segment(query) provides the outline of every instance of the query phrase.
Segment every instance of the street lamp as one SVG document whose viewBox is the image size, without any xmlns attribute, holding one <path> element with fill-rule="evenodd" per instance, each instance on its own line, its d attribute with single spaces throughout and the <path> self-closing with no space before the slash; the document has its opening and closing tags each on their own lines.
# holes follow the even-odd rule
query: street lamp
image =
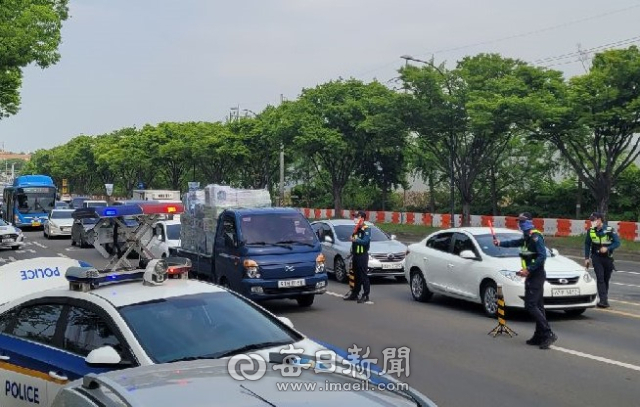
<svg viewBox="0 0 640 407">
<path fill-rule="evenodd" d="M 450 208 L 451 226 L 455 228 L 455 190 L 454 167 L 454 135 L 452 126 L 453 118 L 451 115 L 450 120 L 450 127 L 449 131 L 450 139 L 450 147 L 449 151 L 450 159 L 449 165 L 450 173 Z M 418 59 L 406 54 L 399 57 L 405 60 L 405 67 L 411 61 L 427 64 L 436 70 L 441 75 L 445 78 L 445 83 L 451 97 L 452 93 L 451 88 L 446 75 L 436 66 L 432 62 Z"/>
</svg>

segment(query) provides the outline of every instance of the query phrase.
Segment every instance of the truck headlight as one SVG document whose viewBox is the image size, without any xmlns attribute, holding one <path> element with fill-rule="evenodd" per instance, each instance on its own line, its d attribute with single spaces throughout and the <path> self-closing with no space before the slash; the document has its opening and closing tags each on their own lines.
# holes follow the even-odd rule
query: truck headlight
<svg viewBox="0 0 640 407">
<path fill-rule="evenodd" d="M 323 254 L 321 252 L 316 258 L 316 262 L 315 273 L 324 273 L 325 271 L 325 258 Z"/>
<path fill-rule="evenodd" d="M 243 262 L 244 270 L 245 268 L 245 273 L 248 278 L 260 278 L 261 276 L 259 272 L 259 268 L 257 263 L 253 260 L 248 259 Z"/>
<path fill-rule="evenodd" d="M 518 283 L 522 283 L 524 282 L 524 278 L 516 274 L 516 271 L 508 270 L 499 270 L 499 273 L 503 275 L 505 277 L 510 280 Z"/>
</svg>

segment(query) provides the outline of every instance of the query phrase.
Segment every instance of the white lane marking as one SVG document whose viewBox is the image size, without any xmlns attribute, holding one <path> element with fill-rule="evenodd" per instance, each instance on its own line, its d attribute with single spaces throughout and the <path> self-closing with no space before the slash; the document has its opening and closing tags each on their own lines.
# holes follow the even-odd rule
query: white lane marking
<svg viewBox="0 0 640 407">
<path fill-rule="evenodd" d="M 631 274 L 636 275 L 640 275 L 640 272 L 627 271 L 619 270 L 615 270 L 615 272 L 620 273 Z"/>
<path fill-rule="evenodd" d="M 610 302 L 612 302 L 631 305 L 637 306 L 640 306 L 640 303 L 625 301 L 609 299 Z"/>
<path fill-rule="evenodd" d="M 640 366 L 635 365 L 610 359 L 581 352 L 552 345 L 551 348 L 552 349 L 566 353 L 585 358 L 625 368 L 637 371 L 640 371 Z"/>
<path fill-rule="evenodd" d="M 69 258 L 70 257 L 62 253 L 57 253 L 58 256 L 65 258 Z"/>
<path fill-rule="evenodd" d="M 9 255 L 8 260 L 12 262 L 17 260 L 13 257 L 11 255 L 10 257 Z"/>
<path fill-rule="evenodd" d="M 23 254 L 27 252 L 24 250 L 15 250 L 15 253 L 18 253 Z"/>
<path fill-rule="evenodd" d="M 616 285 L 629 287 L 633 287 L 640 288 L 640 285 L 628 284 L 612 282 L 609 284 Z"/>
<path fill-rule="evenodd" d="M 8 261 L 4 258 L 2 257 L 1 257 L 0 258 L 0 263 L 4 263 Z"/>
<path fill-rule="evenodd" d="M 640 318 L 640 315 L 636 314 L 629 313 L 621 311 L 609 309 L 597 309 L 598 312 L 603 312 L 615 314 L 619 315 L 628 316 L 626 317 Z"/>
<path fill-rule="evenodd" d="M 33 249 L 28 249 L 26 251 L 31 253 L 35 253 L 37 252 Z"/>
<path fill-rule="evenodd" d="M 38 242 L 34 241 L 33 243 L 32 241 L 32 244 L 38 246 L 42 248 L 46 248 L 45 249 L 49 247 Z"/>
<path fill-rule="evenodd" d="M 327 294 L 331 296 L 342 298 L 344 297 L 344 294 L 341 294 L 333 292 L 328 291 L 324 293 Z M 366 305 L 373 305 L 374 303 L 375 302 L 368 300 L 370 301 L 365 302 Z"/>
<path fill-rule="evenodd" d="M 67 251 L 76 251 L 77 249 L 73 247 L 69 247 L 64 249 Z"/>
</svg>

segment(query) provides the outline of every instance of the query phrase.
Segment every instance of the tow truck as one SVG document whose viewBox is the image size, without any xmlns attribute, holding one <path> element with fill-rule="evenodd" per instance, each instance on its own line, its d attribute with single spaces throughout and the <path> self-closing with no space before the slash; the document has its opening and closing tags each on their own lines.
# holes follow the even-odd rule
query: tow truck
<svg viewBox="0 0 640 407">
<path fill-rule="evenodd" d="M 98 219 L 92 230 L 92 237 L 87 240 L 104 257 L 110 260 L 105 270 L 113 271 L 123 268 L 134 268 L 129 259 L 129 255 L 135 252 L 139 258 L 139 267 L 145 267 L 148 262 L 156 257 L 149 248 L 150 242 L 148 236 L 152 234 L 153 225 L 161 219 L 165 219 L 169 215 L 178 215 L 184 212 L 184 207 L 182 203 L 159 203 L 153 202 L 101 207 L 91 207 L 78 209 L 72 214 L 73 218 L 78 220 L 87 218 Z"/>
</svg>

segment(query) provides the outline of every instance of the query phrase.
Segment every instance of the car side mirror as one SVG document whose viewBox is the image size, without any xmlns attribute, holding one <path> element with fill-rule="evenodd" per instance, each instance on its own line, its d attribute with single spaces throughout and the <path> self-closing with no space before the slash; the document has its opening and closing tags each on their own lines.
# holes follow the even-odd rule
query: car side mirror
<svg viewBox="0 0 640 407">
<path fill-rule="evenodd" d="M 473 260 L 477 260 L 478 258 L 475 253 L 471 250 L 464 250 L 460 252 L 459 256 L 462 258 Z"/>
<path fill-rule="evenodd" d="M 280 316 L 276 317 L 283 323 L 288 326 L 288 327 L 293 329 L 294 327 L 293 323 L 292 322 L 289 318 Z"/>
<path fill-rule="evenodd" d="M 89 365 L 93 366 L 108 365 L 116 365 L 121 363 L 122 361 L 121 357 L 118 353 L 113 347 L 109 346 L 103 346 L 95 349 L 90 352 L 85 359 L 85 362 Z"/>
<path fill-rule="evenodd" d="M 551 250 L 551 254 L 554 256 L 558 256 L 559 255 L 559 251 L 555 248 L 552 248 Z"/>
<path fill-rule="evenodd" d="M 330 238 L 332 237 L 327 235 L 325 236 L 324 237 L 324 241 L 328 243 L 332 243 L 334 242 L 332 238 Z"/>
<path fill-rule="evenodd" d="M 397 238 L 398 237 L 394 234 L 393 233 L 390 237 L 391 240 L 396 240 Z"/>
</svg>

